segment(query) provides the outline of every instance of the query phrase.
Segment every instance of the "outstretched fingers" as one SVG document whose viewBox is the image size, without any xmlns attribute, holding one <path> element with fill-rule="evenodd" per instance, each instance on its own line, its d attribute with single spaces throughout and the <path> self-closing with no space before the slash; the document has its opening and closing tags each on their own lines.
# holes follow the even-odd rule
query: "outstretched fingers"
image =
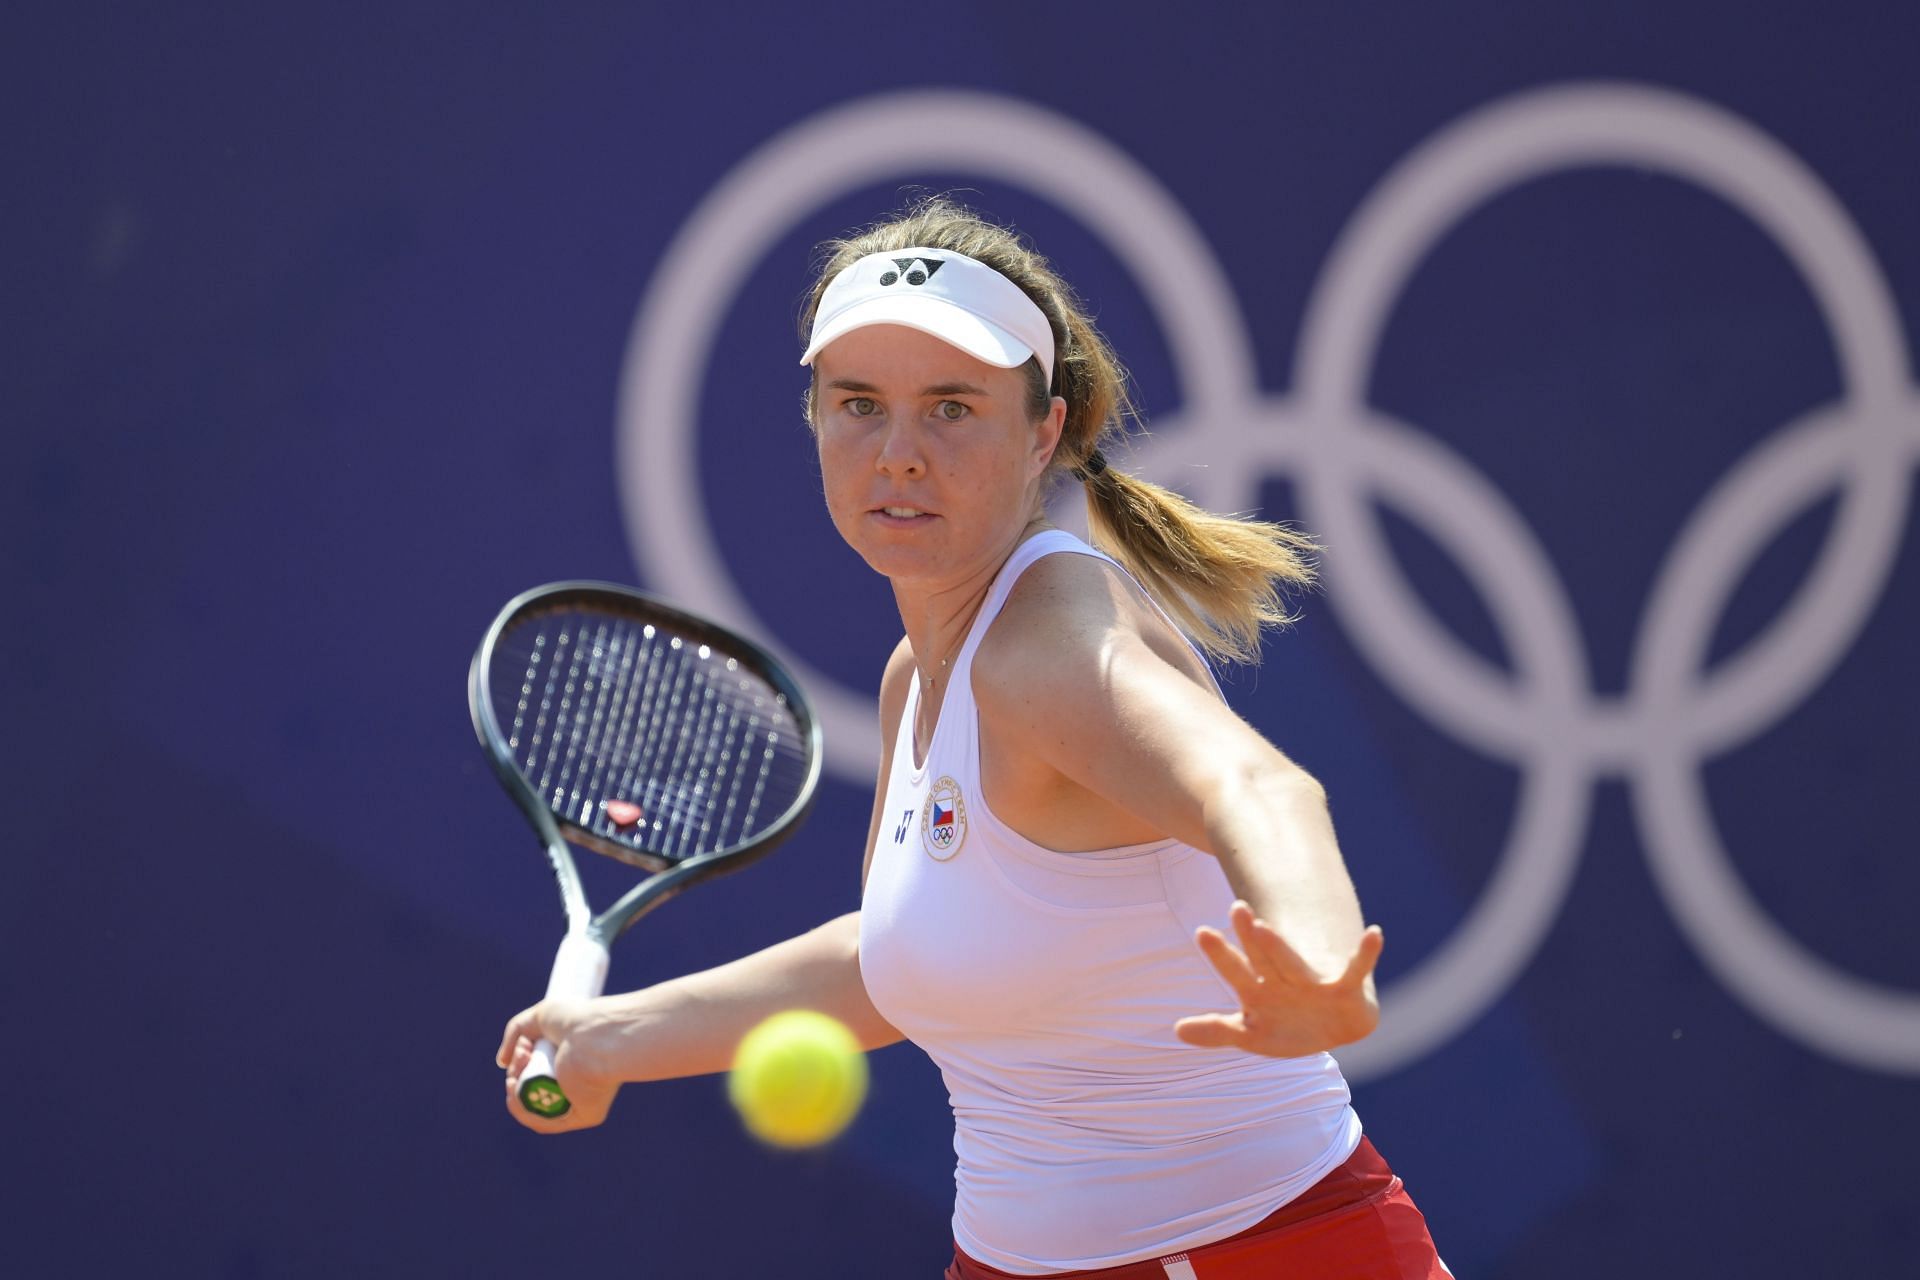
<svg viewBox="0 0 1920 1280">
<path fill-rule="evenodd" d="M 1196 933 L 1196 941 L 1206 957 L 1243 1003 L 1251 1003 L 1259 998 L 1263 980 L 1248 955 L 1218 930 L 1210 926 L 1202 926 Z"/>
<path fill-rule="evenodd" d="M 1377 925 L 1371 925 L 1365 929 L 1356 950 L 1340 980 L 1344 984 L 1357 986 L 1365 981 L 1372 973 L 1384 948 L 1383 930 Z"/>
<path fill-rule="evenodd" d="M 1308 963 L 1280 934 L 1272 925 L 1256 916 L 1250 905 L 1242 901 L 1236 901 L 1230 914 L 1231 921 L 1254 968 L 1262 977 L 1279 979 L 1291 983 L 1309 983 L 1322 981 L 1320 977 Z"/>
<path fill-rule="evenodd" d="M 1179 1018 L 1174 1025 L 1175 1036 L 1189 1045 L 1213 1048 L 1242 1046 L 1248 1035 L 1243 1015 L 1213 1013 Z"/>
<path fill-rule="evenodd" d="M 1277 1057 L 1300 1056 L 1364 1038 L 1378 1024 L 1378 1006 L 1366 988 L 1385 943 L 1379 926 L 1367 926 L 1338 975 L 1324 978 L 1276 929 L 1256 917 L 1248 903 L 1236 901 L 1230 913 L 1230 926 L 1241 944 L 1237 948 L 1221 930 L 1205 926 L 1196 931 L 1197 944 L 1243 1005 L 1239 1011 L 1200 1014 L 1177 1019 L 1173 1028 L 1179 1040 L 1198 1047 L 1233 1047 Z"/>
<path fill-rule="evenodd" d="M 1230 918 L 1244 948 L 1250 967 L 1260 978 L 1300 984 L 1358 986 L 1372 973 L 1384 946 L 1383 932 L 1378 925 L 1370 925 L 1364 930 L 1353 954 L 1338 977 L 1329 978 L 1321 974 L 1270 924 L 1256 916 L 1248 904 L 1238 900 L 1234 905 Z"/>
</svg>

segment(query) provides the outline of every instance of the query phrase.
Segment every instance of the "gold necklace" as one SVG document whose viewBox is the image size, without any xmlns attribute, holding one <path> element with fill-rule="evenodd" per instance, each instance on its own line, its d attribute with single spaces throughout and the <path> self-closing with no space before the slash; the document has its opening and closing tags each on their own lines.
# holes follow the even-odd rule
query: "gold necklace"
<svg viewBox="0 0 1920 1280">
<path fill-rule="evenodd" d="M 971 631 L 973 621 L 984 601 L 984 597 L 975 602 L 961 630 L 959 641 L 959 646 L 964 646 Z M 923 671 L 924 687 L 930 691 L 941 673 L 950 665 L 951 655 L 940 660 L 938 670 L 930 672 Z"/>
</svg>

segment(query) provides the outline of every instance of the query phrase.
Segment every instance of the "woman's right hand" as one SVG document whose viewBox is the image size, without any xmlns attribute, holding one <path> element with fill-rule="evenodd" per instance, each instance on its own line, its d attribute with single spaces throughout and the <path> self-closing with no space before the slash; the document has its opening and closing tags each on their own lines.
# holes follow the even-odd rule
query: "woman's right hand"
<svg viewBox="0 0 1920 1280">
<path fill-rule="evenodd" d="M 521 1124 L 539 1133 L 558 1133 L 597 1126 L 606 1119 L 621 1082 L 603 1073 L 590 1048 L 591 1001 L 544 1001 L 520 1012 L 507 1022 L 495 1063 L 505 1068 L 507 1111 Z M 554 1073 L 572 1106 L 560 1117 L 545 1117 L 528 1110 L 519 1099 L 520 1081 L 536 1042 L 544 1038 L 554 1043 Z"/>
</svg>

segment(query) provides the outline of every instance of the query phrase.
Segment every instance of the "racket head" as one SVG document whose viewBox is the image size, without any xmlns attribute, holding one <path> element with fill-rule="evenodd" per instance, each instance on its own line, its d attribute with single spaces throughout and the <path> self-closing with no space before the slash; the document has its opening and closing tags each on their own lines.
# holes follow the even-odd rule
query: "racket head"
<svg viewBox="0 0 1920 1280">
<path fill-rule="evenodd" d="M 476 651 L 469 677 L 469 703 L 476 732 L 504 785 L 550 849 L 561 840 L 651 871 L 677 871 L 676 882 L 739 867 L 772 850 L 806 816 L 815 795 L 823 758 L 821 726 L 797 681 L 769 651 L 735 632 L 642 591 L 605 582 L 565 581 L 534 588 L 509 601 L 490 626 Z"/>
</svg>

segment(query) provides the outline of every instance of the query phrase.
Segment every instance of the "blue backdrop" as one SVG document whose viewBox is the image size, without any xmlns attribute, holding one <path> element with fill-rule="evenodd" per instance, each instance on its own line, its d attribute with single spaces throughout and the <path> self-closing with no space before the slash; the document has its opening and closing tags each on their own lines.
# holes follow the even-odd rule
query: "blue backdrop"
<svg viewBox="0 0 1920 1280">
<path fill-rule="evenodd" d="M 912 13 L 897 5 L 545 8 L 536 16 L 454 5 L 66 7 L 10 18 L 0 57 L 6 135 L 5 656 L 13 871 L 0 903 L 15 1098 L 6 1269 L 20 1275 L 496 1275 L 626 1267 L 657 1275 L 929 1276 L 946 1257 L 951 1129 L 937 1075 L 910 1046 L 876 1054 L 872 1102 L 844 1141 L 800 1157 L 755 1148 L 710 1078 L 628 1090 L 605 1129 L 549 1141 L 507 1120 L 491 1055 L 503 1019 L 538 994 L 560 926 L 548 871 L 471 740 L 462 687 L 471 647 L 506 597 L 560 576 L 635 581 L 732 617 L 792 655 L 828 708 L 832 776 L 810 826 L 772 861 L 670 904 L 616 947 L 613 983 L 631 987 L 773 942 L 855 903 L 872 746 L 870 691 L 897 630 L 886 589 L 836 539 L 815 500 L 793 325 L 812 243 L 897 206 L 906 187 L 949 189 L 1029 232 L 1085 294 L 1135 374 L 1155 431 L 1126 463 L 1219 506 L 1299 520 L 1327 542 L 1326 589 L 1231 689 L 1240 708 L 1323 781 L 1369 916 L 1386 927 L 1385 1026 L 1346 1058 L 1362 1116 L 1462 1276 L 1911 1274 L 1920 1243 L 1907 1145 L 1920 1136 L 1920 974 L 1910 788 L 1920 761 L 1920 525 L 1911 508 L 1920 442 L 1916 35 L 1911 4 L 1100 6 L 972 2 Z"/>
</svg>

